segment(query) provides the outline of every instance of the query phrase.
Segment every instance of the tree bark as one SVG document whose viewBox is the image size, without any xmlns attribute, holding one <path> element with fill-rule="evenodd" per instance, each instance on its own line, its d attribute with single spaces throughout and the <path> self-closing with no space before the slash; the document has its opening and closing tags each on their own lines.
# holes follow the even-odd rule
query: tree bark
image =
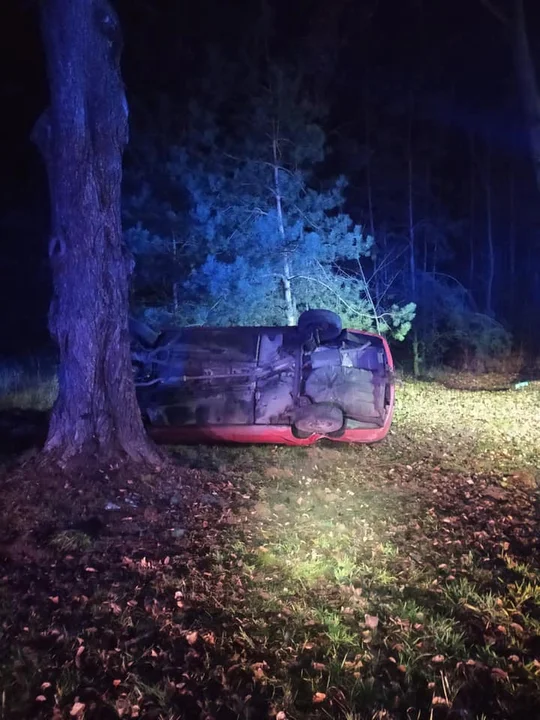
<svg viewBox="0 0 540 720">
<path fill-rule="evenodd" d="M 118 18 L 107 0 L 41 0 L 41 25 L 50 90 L 50 106 L 37 121 L 33 136 L 43 156 L 48 173 L 51 211 L 51 234 L 49 253 L 53 277 L 53 296 L 49 316 L 50 330 L 59 347 L 60 361 L 58 398 L 53 409 L 44 453 L 52 455 L 64 466 L 70 461 L 94 459 L 101 464 L 128 460 L 158 464 L 160 455 L 145 433 L 135 393 L 130 353 L 128 323 L 128 279 L 133 263 L 122 241 L 120 209 L 122 154 L 128 139 L 128 109 L 120 72 L 121 34 Z"/>
</svg>

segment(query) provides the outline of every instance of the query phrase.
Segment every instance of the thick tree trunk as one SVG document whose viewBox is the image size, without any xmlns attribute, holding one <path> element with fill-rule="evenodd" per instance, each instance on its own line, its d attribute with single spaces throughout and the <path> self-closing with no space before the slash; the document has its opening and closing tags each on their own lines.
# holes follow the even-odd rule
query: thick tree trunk
<svg viewBox="0 0 540 720">
<path fill-rule="evenodd" d="M 51 453 L 63 464 L 73 460 L 95 457 L 100 463 L 127 459 L 157 464 L 160 455 L 146 436 L 135 394 L 130 356 L 128 322 L 128 278 L 132 262 L 122 242 L 120 211 L 122 155 L 128 136 L 128 111 L 120 71 L 121 34 L 118 20 L 107 0 L 41 0 L 41 23 L 50 89 L 50 106 L 37 122 L 33 136 L 44 157 L 49 179 L 51 214 L 51 236 L 49 252 L 53 275 L 54 293 L 49 315 L 50 331 L 60 347 L 59 395 L 52 413 L 45 453 Z"/>
</svg>

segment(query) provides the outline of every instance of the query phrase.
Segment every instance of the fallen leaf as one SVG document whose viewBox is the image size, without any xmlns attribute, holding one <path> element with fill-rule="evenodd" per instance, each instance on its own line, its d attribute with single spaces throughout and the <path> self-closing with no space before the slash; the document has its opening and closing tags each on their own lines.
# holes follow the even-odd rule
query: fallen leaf
<svg viewBox="0 0 540 720">
<path fill-rule="evenodd" d="M 484 492 L 484 496 L 488 497 L 488 498 L 501 501 L 506 499 L 507 495 L 503 488 L 499 486 L 491 486 L 486 488 Z"/>
<path fill-rule="evenodd" d="M 261 680 L 265 677 L 265 673 L 263 667 L 263 663 L 261 662 L 257 662 L 259 663 L 254 663 L 251 667 L 254 676 L 257 680 Z"/>
<path fill-rule="evenodd" d="M 378 627 L 379 621 L 379 620 L 378 616 L 374 616 L 367 614 L 365 614 L 365 624 L 367 628 L 374 630 Z"/>
<path fill-rule="evenodd" d="M 491 669 L 491 674 L 495 679 L 500 680 L 507 681 L 509 678 L 508 673 L 503 670 L 495 667 Z"/>
<path fill-rule="evenodd" d="M 203 635 L 203 639 L 207 644 L 211 645 L 215 645 L 216 640 L 215 639 L 215 635 L 212 631 L 208 632 Z"/>
</svg>

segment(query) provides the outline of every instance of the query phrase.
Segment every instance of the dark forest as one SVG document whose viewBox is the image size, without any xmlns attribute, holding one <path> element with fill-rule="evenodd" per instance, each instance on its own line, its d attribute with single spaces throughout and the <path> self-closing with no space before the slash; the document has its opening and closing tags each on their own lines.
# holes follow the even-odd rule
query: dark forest
<svg viewBox="0 0 540 720">
<path fill-rule="evenodd" d="M 513 30 L 479 0 L 475 3 L 339 3 L 320 8 L 316 2 L 245 4 L 120 3 L 118 7 L 125 37 L 122 67 L 130 107 L 131 141 L 126 153 L 123 189 L 123 233 L 136 262 L 131 295 L 132 311 L 154 323 L 254 324 L 287 322 L 287 310 L 256 249 L 271 241 L 271 217 L 266 228 L 258 215 L 270 200 L 262 164 L 271 158 L 271 128 L 279 126 L 283 167 L 299 171 L 295 186 L 284 190 L 289 232 L 298 232 L 298 212 L 304 212 L 306 234 L 323 221 L 327 238 L 320 249 L 306 237 L 300 276 L 314 274 L 310 263 L 322 261 L 336 286 L 325 293 L 318 279 L 295 283 L 298 308 L 319 303 L 345 313 L 355 326 L 382 329 L 405 343 L 397 352 L 411 363 L 415 346 L 419 363 L 468 362 L 481 364 L 516 348 L 535 350 L 538 340 L 534 319 L 539 305 L 537 187 L 526 100 L 516 67 Z M 29 136 L 48 94 L 36 14 L 23 4 L 14 7 L 3 45 L 5 64 L 16 68 L 3 83 L 4 106 L 12 108 L 5 117 L 2 221 L 4 236 L 4 343 L 8 352 L 39 349 L 47 343 L 46 314 L 51 290 L 47 258 L 48 211 L 46 178 L 39 155 Z M 526 22 L 534 60 L 537 17 L 529 11 Z M 242 224 L 243 233 L 231 239 L 231 228 Z M 348 301 L 350 295 L 360 298 L 353 308 Z"/>
<path fill-rule="evenodd" d="M 507 720 L 540 717 L 540 578 L 538 522 L 540 420 L 540 7 L 532 0 L 203 0 L 4 0 L 0 12 L 3 129 L 0 135 L 0 324 L 0 720 L 260 720 Z"/>
</svg>

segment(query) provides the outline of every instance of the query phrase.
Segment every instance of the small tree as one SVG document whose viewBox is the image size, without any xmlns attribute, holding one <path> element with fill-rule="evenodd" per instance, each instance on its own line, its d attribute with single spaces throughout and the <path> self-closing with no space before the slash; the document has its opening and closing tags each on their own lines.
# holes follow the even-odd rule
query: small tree
<svg viewBox="0 0 540 720">
<path fill-rule="evenodd" d="M 185 300 L 172 315 L 177 322 L 192 324 L 296 324 L 299 312 L 310 307 L 326 307 L 337 311 L 348 324 L 367 329 L 391 331 L 400 338 L 407 334 L 415 307 L 400 308 L 396 305 L 380 308 L 373 298 L 362 266 L 372 250 L 373 239 L 344 212 L 346 179 L 323 183 L 316 181 L 315 169 L 321 170 L 326 153 L 325 136 L 319 123 L 323 112 L 304 94 L 301 76 L 289 69 L 271 68 L 267 84 L 253 83 L 242 97 L 235 97 L 233 89 L 214 112 L 198 103 L 191 104 L 191 130 L 184 144 L 173 151 L 169 167 L 174 184 L 186 189 L 190 209 L 188 223 L 181 250 L 185 265 L 191 268 L 188 278 L 181 279 Z M 132 248 L 141 253 L 144 228 L 133 228 L 127 233 Z M 154 249 L 167 240 L 155 237 Z"/>
<path fill-rule="evenodd" d="M 41 23 L 50 89 L 50 105 L 37 122 L 33 135 L 46 163 L 49 180 L 51 211 L 51 236 L 49 252 L 53 275 L 54 295 L 50 311 L 50 328 L 60 352 L 59 394 L 52 413 L 45 453 L 54 456 L 63 464 L 76 459 L 87 464 L 90 458 L 110 462 L 127 459 L 138 462 L 158 463 L 158 453 L 145 434 L 135 394 L 130 356 L 128 322 L 128 278 L 132 261 L 122 242 L 120 215 L 120 192 L 123 150 L 128 138 L 128 110 L 120 72 L 121 33 L 118 19 L 107 0 L 44 0 L 41 4 Z"/>
</svg>

